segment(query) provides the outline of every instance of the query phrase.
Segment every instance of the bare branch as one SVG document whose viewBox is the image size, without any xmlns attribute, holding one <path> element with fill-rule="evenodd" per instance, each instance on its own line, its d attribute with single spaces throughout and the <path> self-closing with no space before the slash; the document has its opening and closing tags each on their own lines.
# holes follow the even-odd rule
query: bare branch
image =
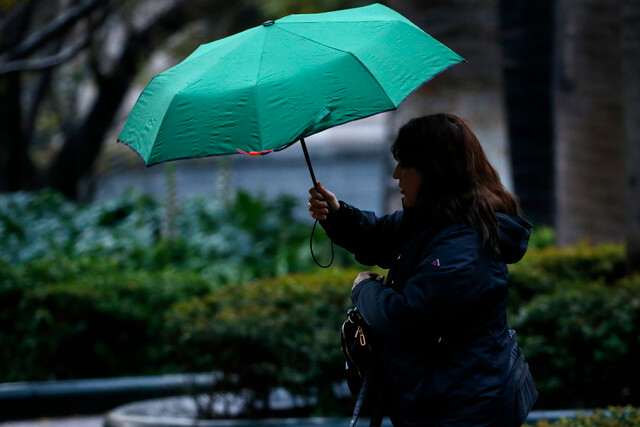
<svg viewBox="0 0 640 427">
<path fill-rule="evenodd" d="M 93 40 L 95 35 L 92 29 L 99 28 L 103 28 L 107 19 L 114 9 L 114 2 L 107 4 L 102 10 L 97 18 L 95 18 L 91 15 L 87 17 L 89 31 L 87 35 L 90 40 L 90 44 Z M 99 61 L 98 49 L 90 49 L 88 59 L 89 70 L 92 72 L 97 83 L 101 85 L 105 77 L 100 68 Z"/>
<path fill-rule="evenodd" d="M 0 75 L 8 74 L 8 73 L 20 71 L 41 71 L 58 65 L 70 59 L 86 47 L 92 38 L 86 37 L 81 40 L 76 42 L 69 46 L 59 53 L 48 57 L 26 60 L 18 60 L 3 64 L 0 64 Z"/>
<path fill-rule="evenodd" d="M 10 50 L 6 55 L 5 61 L 25 58 L 35 51 L 53 40 L 62 36 L 81 19 L 100 7 L 106 0 L 85 0 L 70 9 L 45 26 L 38 32 L 31 35 L 25 40 Z"/>
<path fill-rule="evenodd" d="M 9 11 L 0 24 L 0 52 L 5 52 L 20 42 L 24 36 L 30 23 L 32 17 L 32 13 L 37 4 L 37 0 L 28 0 L 19 3 Z"/>
<path fill-rule="evenodd" d="M 47 93 L 49 92 L 53 74 L 53 68 L 50 68 L 38 74 L 38 82 L 34 86 L 33 92 L 28 96 L 24 96 L 24 98 L 30 98 L 30 101 L 24 111 L 25 119 L 22 125 L 22 130 L 26 141 L 31 141 L 35 128 L 35 124 L 42 105 Z M 58 54 L 63 45 L 63 40 L 59 40 L 53 43 L 52 48 L 51 55 Z"/>
</svg>

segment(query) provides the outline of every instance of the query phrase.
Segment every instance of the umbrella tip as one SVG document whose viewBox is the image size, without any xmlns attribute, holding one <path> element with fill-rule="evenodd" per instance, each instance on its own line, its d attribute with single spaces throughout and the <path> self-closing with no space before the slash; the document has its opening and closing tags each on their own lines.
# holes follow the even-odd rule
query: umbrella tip
<svg viewBox="0 0 640 427">
<path fill-rule="evenodd" d="M 265 21 L 262 25 L 266 27 L 269 26 L 273 25 L 276 22 L 273 20 L 267 20 L 269 21 Z"/>
</svg>

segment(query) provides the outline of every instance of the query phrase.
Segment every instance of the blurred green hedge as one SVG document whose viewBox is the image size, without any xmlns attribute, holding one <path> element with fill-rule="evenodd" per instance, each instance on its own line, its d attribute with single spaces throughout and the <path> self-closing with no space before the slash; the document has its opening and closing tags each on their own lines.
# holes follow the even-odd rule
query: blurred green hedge
<svg viewBox="0 0 640 427">
<path fill-rule="evenodd" d="M 239 387 L 250 385 L 251 389 L 264 396 L 271 387 L 283 387 L 297 394 L 315 397 L 321 413 L 327 414 L 335 404 L 332 387 L 344 379 L 344 363 L 340 346 L 339 330 L 347 311 L 352 305 L 350 299 L 350 285 L 359 271 L 331 269 L 263 280 L 240 286 L 230 286 L 213 292 L 206 296 L 175 304 L 167 314 L 167 330 L 174 344 L 171 358 L 179 371 L 201 371 L 211 369 L 222 372 Z"/>
<path fill-rule="evenodd" d="M 624 277 L 626 273 L 626 264 L 624 248 L 620 245 L 607 244 L 594 247 L 582 243 L 577 245 L 563 248 L 552 247 L 530 248 L 524 258 L 516 264 L 509 265 L 510 283 L 510 303 L 512 307 L 517 308 L 539 295 L 550 294 L 572 283 L 583 283 L 597 281 L 603 281 L 610 284 Z M 532 233 L 537 233 L 533 228 Z"/>
<path fill-rule="evenodd" d="M 640 276 L 621 279 L 611 284 L 602 281 L 582 283 L 577 282 L 561 286 L 552 293 L 539 295 L 523 306 L 510 319 L 511 325 L 518 331 L 519 341 L 524 350 L 539 389 L 540 397 L 537 406 L 541 408 L 586 408 L 601 407 L 610 404 L 640 404 Z"/>
<path fill-rule="evenodd" d="M 208 294 L 212 285 L 197 272 L 168 269 L 156 271 L 132 271 L 120 268 L 119 263 L 109 259 L 91 257 L 78 259 L 44 259 L 17 266 L 0 261 L 0 367 L 0 381 L 44 380 L 50 378 L 66 379 L 149 374 L 167 372 L 167 355 L 169 344 L 164 339 L 164 314 L 173 304 Z"/>
<path fill-rule="evenodd" d="M 624 249 L 621 245 L 604 245 L 593 247 L 586 244 L 563 248 L 551 247 L 532 248 L 520 263 L 510 266 L 510 324 L 518 333 L 519 341 L 531 366 L 540 394 L 536 407 L 548 409 L 601 407 L 611 404 L 640 404 L 640 298 L 640 276 L 625 277 L 626 265 Z"/>
<path fill-rule="evenodd" d="M 609 406 L 606 410 L 602 409 L 597 410 L 589 414 L 577 414 L 574 418 L 562 419 L 556 422 L 540 421 L 536 424 L 536 427 L 636 427 L 640 426 L 640 410 L 631 406 L 616 406 L 618 407 Z"/>
<path fill-rule="evenodd" d="M 230 388 L 248 387 L 263 395 L 271 387 L 280 386 L 316 397 L 323 414 L 332 412 L 331 386 L 343 379 L 343 362 L 339 346 L 339 327 L 350 304 L 349 289 L 358 269 L 339 253 L 337 267 L 322 271 L 312 265 L 308 251 L 308 227 L 293 220 L 290 201 L 265 202 L 243 195 L 226 207 L 199 200 L 184 201 L 176 222 L 181 239 L 164 237 L 162 205 L 144 196 L 130 195 L 119 201 L 84 207 L 69 204 L 50 192 L 0 198 L 0 381 L 42 380 L 53 377 L 60 379 L 221 370 Z M 548 232 L 537 241 L 534 230 L 534 245 L 522 261 L 510 267 L 511 283 L 509 317 L 527 357 L 540 392 L 537 409 L 597 407 L 622 404 L 640 405 L 640 277 L 624 277 L 624 248 L 613 245 L 591 247 L 584 245 L 560 249 L 549 246 Z"/>
</svg>

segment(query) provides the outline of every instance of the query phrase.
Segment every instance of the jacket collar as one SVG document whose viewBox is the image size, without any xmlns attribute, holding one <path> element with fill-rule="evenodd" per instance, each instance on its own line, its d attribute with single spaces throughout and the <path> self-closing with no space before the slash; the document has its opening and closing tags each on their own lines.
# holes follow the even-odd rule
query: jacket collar
<svg viewBox="0 0 640 427">
<path fill-rule="evenodd" d="M 430 227 L 425 219 L 425 215 L 421 212 L 422 210 L 418 207 L 405 207 L 403 205 L 402 230 L 414 234 L 412 233 L 420 232 Z"/>
</svg>

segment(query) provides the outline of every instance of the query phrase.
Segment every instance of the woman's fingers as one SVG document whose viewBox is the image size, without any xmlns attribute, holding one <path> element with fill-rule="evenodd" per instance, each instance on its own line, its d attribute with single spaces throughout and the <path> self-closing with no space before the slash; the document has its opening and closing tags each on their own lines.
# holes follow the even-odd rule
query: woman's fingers
<svg viewBox="0 0 640 427">
<path fill-rule="evenodd" d="M 336 211 L 340 208 L 337 198 L 334 193 L 324 188 L 321 182 L 318 182 L 318 188 L 319 192 L 323 197 L 323 198 L 328 204 L 331 207 L 332 211 Z"/>
<path fill-rule="evenodd" d="M 385 276 L 383 275 L 379 275 L 378 273 L 369 271 L 363 271 L 365 272 L 360 272 L 355 279 L 353 283 L 352 290 L 363 281 L 367 279 L 370 279 L 375 280 L 381 283 L 384 283 Z"/>
<path fill-rule="evenodd" d="M 319 220 L 325 220 L 330 211 L 330 206 L 332 211 L 335 211 L 339 209 L 339 205 L 337 199 L 333 193 L 325 189 L 319 181 L 317 188 L 313 187 L 309 190 L 308 205 L 308 210 L 313 218 Z"/>
<path fill-rule="evenodd" d="M 327 210 L 327 203 L 324 199 L 322 195 L 313 188 L 308 192 L 310 193 L 309 198 L 309 209 L 314 211 L 321 210 Z M 329 213 L 328 212 L 323 213 Z"/>
<path fill-rule="evenodd" d="M 324 214 L 322 213 L 314 212 L 310 210 L 311 217 L 316 220 L 321 221 L 325 220 L 327 219 L 327 215 L 325 212 Z"/>
<path fill-rule="evenodd" d="M 327 203 L 324 201 L 313 198 L 310 198 L 309 201 L 310 208 L 311 207 L 318 209 L 323 209 L 327 208 Z"/>
<path fill-rule="evenodd" d="M 323 196 L 319 193 L 313 188 L 308 192 L 310 193 L 309 198 L 308 209 L 312 217 L 317 220 L 325 220 L 329 212 L 328 210 L 327 203 L 323 200 Z"/>
<path fill-rule="evenodd" d="M 309 194 L 310 194 L 309 198 L 312 199 L 310 198 L 322 199 L 322 195 L 317 191 L 315 187 L 313 187 L 309 189 Z"/>
</svg>

